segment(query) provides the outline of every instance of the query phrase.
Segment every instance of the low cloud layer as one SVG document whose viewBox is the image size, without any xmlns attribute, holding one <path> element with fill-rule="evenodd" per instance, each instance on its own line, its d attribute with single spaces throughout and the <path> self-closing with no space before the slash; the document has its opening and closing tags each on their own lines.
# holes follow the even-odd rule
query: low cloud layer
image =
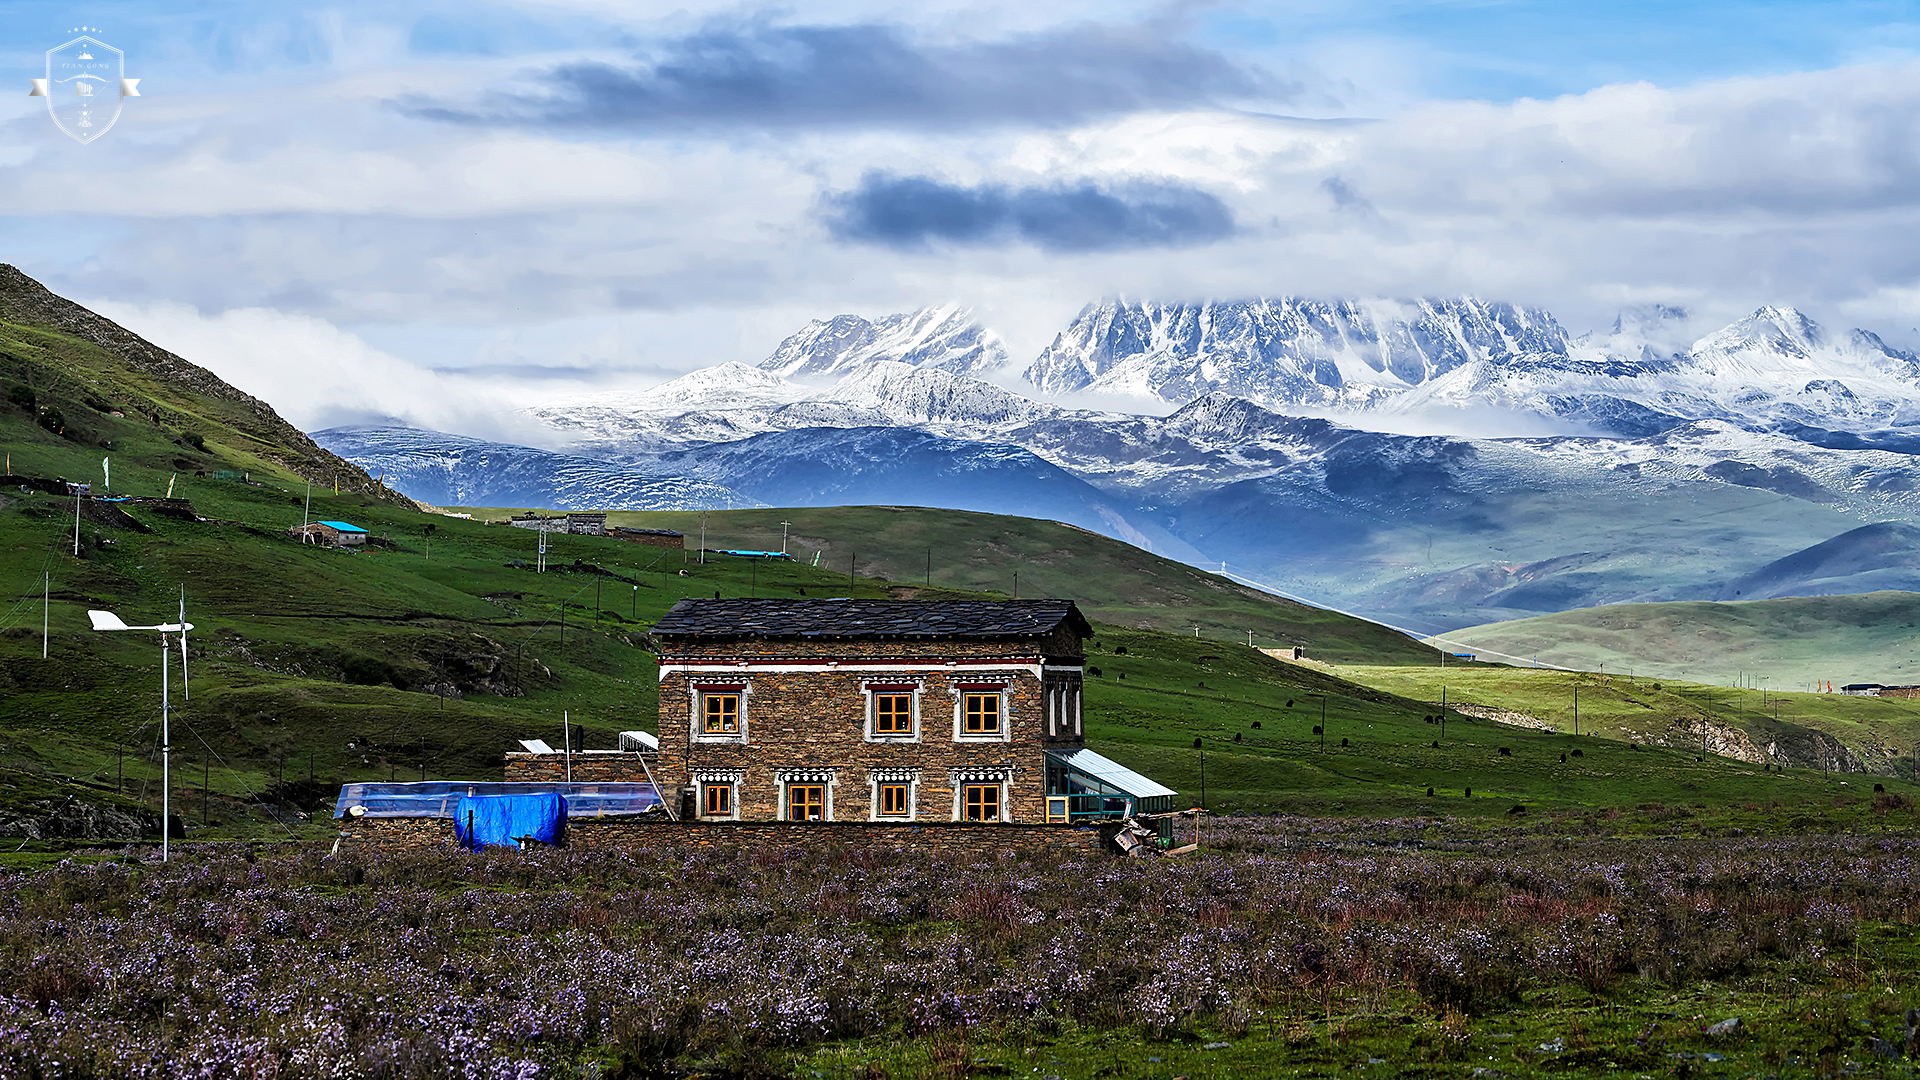
<svg viewBox="0 0 1920 1080">
<path fill-rule="evenodd" d="M 1016 187 L 1000 185 L 958 186 L 925 177 L 900 177 L 870 172 L 853 191 L 828 196 L 825 220 L 830 232 L 839 239 L 903 249 L 921 249 L 938 242 L 975 246 L 1022 241 L 1052 252 L 1096 252 L 1134 248 L 1179 247 L 1218 241 L 1233 233 L 1232 215 L 1219 198 L 1198 189 L 1163 183 L 1134 182 L 1105 187 L 1090 182 Z"/>
<path fill-rule="evenodd" d="M 414 97 L 401 105 L 413 115 L 435 120 L 475 124 L 526 124 L 655 132 L 844 127 L 962 128 L 979 125 L 1061 125 L 1135 111 L 1207 104 L 1239 98 L 1285 99 L 1299 89 L 1232 62 L 1217 52 L 1181 42 L 1162 26 L 1075 26 L 998 41 L 933 44 L 918 41 L 897 25 L 784 26 L 761 23 L 742 27 L 718 25 L 659 45 L 628 65 L 584 60 L 530 75 L 524 88 L 496 91 L 471 108 Z"/>
<path fill-rule="evenodd" d="M 58 134 L 35 99 L 1 112 L 0 197 L 15 264 L 70 297 L 106 297 L 142 311 L 167 343 L 294 413 L 324 405 L 482 432 L 467 420 L 502 399 L 533 400 L 576 378 L 582 388 L 650 382 L 730 359 L 755 364 L 808 319 L 849 312 L 871 317 L 949 301 L 971 307 L 1026 361 L 1086 302 L 1115 294 L 1170 301 L 1290 294 L 1323 297 L 1475 296 L 1549 308 L 1573 333 L 1609 328 L 1622 307 L 1684 305 L 1708 329 L 1769 303 L 1800 306 L 1831 327 L 1864 326 L 1909 349 L 1920 339 L 1920 65 L 1903 61 L 1663 86 L 1632 80 L 1542 100 L 1419 100 L 1364 117 L 1272 116 L 1296 92 L 1318 101 L 1357 72 L 1331 56 L 1230 48 L 1212 22 L 1099 24 L 1084 6 L 1069 24 L 1036 7 L 1002 21 L 870 7 L 714 24 L 715 3 L 654 23 L 586 28 L 527 46 L 445 57 L 374 50 L 281 72 L 272 110 L 142 52 L 143 89 L 108 138 L 84 147 Z M 1305 90 L 1268 73 L 1315 70 Z"/>
</svg>

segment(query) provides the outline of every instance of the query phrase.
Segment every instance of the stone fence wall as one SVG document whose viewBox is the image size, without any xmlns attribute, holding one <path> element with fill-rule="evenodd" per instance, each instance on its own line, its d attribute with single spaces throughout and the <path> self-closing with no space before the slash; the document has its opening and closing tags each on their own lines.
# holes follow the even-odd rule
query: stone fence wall
<svg viewBox="0 0 1920 1080">
<path fill-rule="evenodd" d="M 879 824 L 860 822 L 737 822 L 683 823 L 653 817 L 574 818 L 567 822 L 567 846 L 579 849 L 622 847 L 738 852 L 792 849 L 820 852 L 863 847 L 937 852 L 973 862 L 1012 853 L 1035 854 L 1047 851 L 1081 854 L 1115 851 L 1110 839 L 1120 825 L 1084 826 L 955 823 Z M 454 822 L 449 819 L 427 818 L 342 818 L 341 832 L 351 844 L 380 851 L 455 844 Z"/>
</svg>

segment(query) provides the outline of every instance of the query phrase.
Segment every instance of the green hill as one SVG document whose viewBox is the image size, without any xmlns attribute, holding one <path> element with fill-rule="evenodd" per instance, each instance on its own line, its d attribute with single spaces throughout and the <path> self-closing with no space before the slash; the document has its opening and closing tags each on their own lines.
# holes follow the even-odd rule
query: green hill
<svg viewBox="0 0 1920 1080">
<path fill-rule="evenodd" d="M 780 550 L 783 539 L 796 557 L 846 578 L 848 571 L 886 581 L 897 595 L 910 596 L 929 586 L 998 595 L 1073 597 L 1092 619 L 1131 627 L 1232 642 L 1267 648 L 1301 647 L 1309 657 L 1333 662 L 1406 665 L 1439 662 L 1436 650 L 1379 624 L 1287 600 L 1093 532 L 1058 522 L 935 508 L 889 506 L 677 512 L 613 512 L 608 525 L 678 530 L 697 548 L 704 521 L 708 549 Z M 503 519 L 521 509 L 460 508 L 483 518 Z"/>
<path fill-rule="evenodd" d="M 0 264 L 0 411 L 7 413 L 5 472 L 23 477 L 60 476 L 83 482 L 103 481 L 101 459 L 110 458 L 115 490 L 163 495 L 168 486 L 219 514 L 227 489 L 197 482 L 206 476 L 234 472 L 264 480 L 306 480 L 411 506 L 411 501 L 380 488 L 363 470 L 320 448 L 261 401 L 238 390 L 199 367 L 50 292 L 12 267 Z"/>
<path fill-rule="evenodd" d="M 1885 591 L 1866 594 L 1727 602 L 1698 601 L 1604 606 L 1472 627 L 1444 635 L 1450 651 L 1468 649 L 1503 653 L 1569 668 L 1626 673 L 1709 684 L 1766 686 L 1776 690 L 1813 690 L 1818 685 L 1870 682 L 1894 685 L 1920 683 L 1920 593 Z"/>
</svg>

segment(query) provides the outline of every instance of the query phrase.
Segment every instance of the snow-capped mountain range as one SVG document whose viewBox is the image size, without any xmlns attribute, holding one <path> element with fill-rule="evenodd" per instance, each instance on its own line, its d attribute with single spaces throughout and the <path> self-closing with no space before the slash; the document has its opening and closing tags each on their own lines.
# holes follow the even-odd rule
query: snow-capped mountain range
<svg viewBox="0 0 1920 1080">
<path fill-rule="evenodd" d="M 533 407 L 569 463 L 519 464 L 500 478 L 550 470 L 549 500 L 516 479 L 511 500 L 485 492 L 500 461 L 472 448 L 427 447 L 432 432 L 383 437 L 376 428 L 315 435 L 353 461 L 416 474 L 459 501 L 488 505 L 614 505 L 594 488 L 631 493 L 668 480 L 704 485 L 736 504 L 912 503 L 1060 518 L 1206 565 L 1224 559 L 1302 593 L 1427 629 L 1596 603 L 1717 595 L 1740 575 L 1874 520 L 1920 521 L 1910 452 L 1920 447 L 1920 360 L 1861 330 L 1832 335 L 1796 310 L 1770 307 L 1681 348 L 1668 344 L 1685 313 L 1659 307 L 1626 313 L 1607 333 L 1574 338 L 1548 312 L 1479 300 L 1319 301 L 1285 298 L 1200 304 L 1092 304 L 1022 371 L 996 336 L 958 309 L 942 308 L 870 321 L 849 315 L 807 325 L 758 366 L 724 363 L 644 391 Z M 1532 415 L 1563 435 L 1496 438 L 1394 435 L 1367 428 L 1450 410 Z M 1139 411 L 1074 407 L 1080 394 L 1142 402 Z M 627 479 L 596 479 L 595 466 Z"/>
</svg>

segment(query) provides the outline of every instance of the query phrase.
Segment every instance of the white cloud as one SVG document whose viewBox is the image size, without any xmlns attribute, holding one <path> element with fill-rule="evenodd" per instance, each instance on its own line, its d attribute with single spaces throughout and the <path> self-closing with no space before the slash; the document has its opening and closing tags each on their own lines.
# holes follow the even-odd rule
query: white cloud
<svg viewBox="0 0 1920 1080">
<path fill-rule="evenodd" d="M 101 146 L 61 147 L 57 134 L 0 163 L 0 193 L 15 218 L 112 224 L 71 267 L 22 265 L 68 293 L 111 296 L 114 316 L 292 413 L 323 420 L 321 405 L 473 431 L 481 415 L 528 392 L 527 366 L 600 369 L 625 386 L 732 359 L 755 363 L 808 319 L 957 302 L 974 307 L 1024 364 L 1088 301 L 1117 294 L 1170 300 L 1272 294 L 1391 296 L 1474 294 L 1549 307 L 1575 332 L 1609 325 L 1618 306 L 1671 301 L 1723 322 L 1767 302 L 1844 318 L 1912 321 L 1919 314 L 1920 64 L 1883 64 L 1670 89 L 1634 82 L 1541 102 L 1428 102 L 1373 122 L 1295 120 L 1216 110 L 1131 115 L 1065 131 L 817 131 L 660 139 L 424 123 L 381 104 L 404 91 L 475 87 L 536 63 L 525 58 L 362 70 L 288 92 L 268 111 L 237 95 L 155 95 Z M 1149 179 L 1200 187 L 1228 203 L 1240 230 L 1231 241 L 1182 249 L 1057 255 L 1023 245 L 904 252 L 836 242 L 816 219 L 822 199 L 876 170 L 969 185 Z M 1005 24 L 1017 33 L 1031 6 L 1010 5 Z"/>
<path fill-rule="evenodd" d="M 480 432 L 502 437 L 540 437 L 538 427 L 515 420 L 516 399 L 510 388 L 424 370 L 372 347 L 358 337 L 317 318 L 254 308 L 205 315 L 186 305 L 163 302 L 137 305 L 98 299 L 84 305 L 158 345 L 199 364 L 241 390 L 269 402 L 287 421 L 306 431 L 344 423 L 397 421 L 435 429 Z"/>
</svg>

